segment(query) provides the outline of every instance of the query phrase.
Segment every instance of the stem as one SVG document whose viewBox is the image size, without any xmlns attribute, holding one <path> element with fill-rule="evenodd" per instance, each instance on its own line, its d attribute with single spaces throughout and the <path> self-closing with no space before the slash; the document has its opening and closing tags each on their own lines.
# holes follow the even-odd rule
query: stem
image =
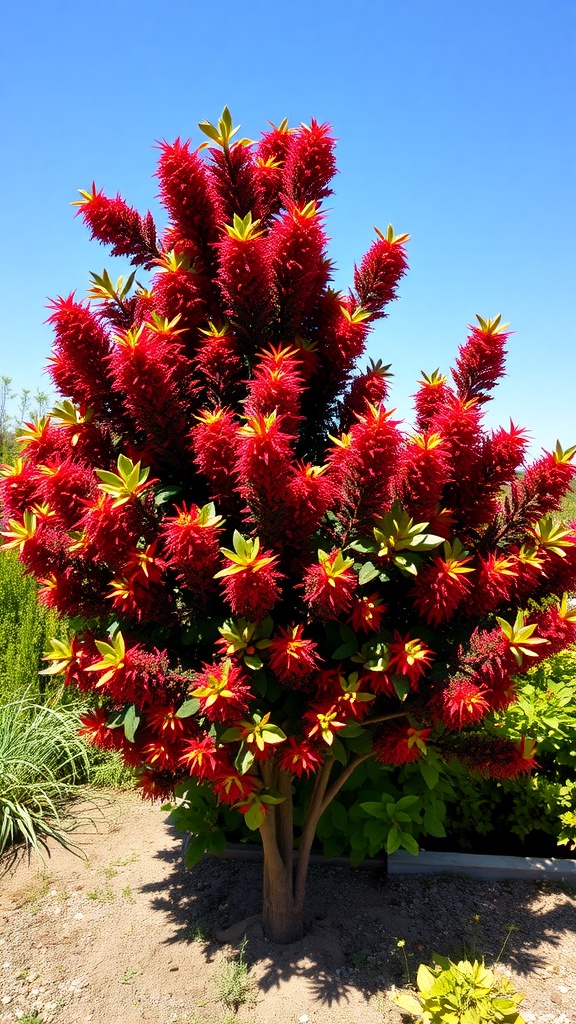
<svg viewBox="0 0 576 1024">
<path fill-rule="evenodd" d="M 328 806 L 338 793 L 344 784 L 356 768 L 365 760 L 372 756 L 371 752 L 365 754 L 359 755 L 347 765 L 325 795 L 321 806 L 319 818 L 322 815 Z"/>
<path fill-rule="evenodd" d="M 276 833 L 278 849 L 288 874 L 292 879 L 293 867 L 293 849 L 294 845 L 293 824 L 292 778 L 289 772 L 278 770 L 277 787 L 280 794 L 285 797 L 284 801 L 276 806 Z"/>
<path fill-rule="evenodd" d="M 297 858 L 295 881 L 294 885 L 295 905 L 298 913 L 302 913 L 309 860 L 312 845 L 315 835 L 318 822 L 322 812 L 322 803 L 334 761 L 333 756 L 325 761 L 321 771 L 317 777 L 311 800 L 305 820 Z"/>
<path fill-rule="evenodd" d="M 408 716 L 410 712 L 408 710 L 404 710 L 404 711 L 392 713 L 364 720 L 363 725 L 370 725 L 375 724 L 386 721 L 392 720 L 400 717 L 404 717 Z"/>
</svg>

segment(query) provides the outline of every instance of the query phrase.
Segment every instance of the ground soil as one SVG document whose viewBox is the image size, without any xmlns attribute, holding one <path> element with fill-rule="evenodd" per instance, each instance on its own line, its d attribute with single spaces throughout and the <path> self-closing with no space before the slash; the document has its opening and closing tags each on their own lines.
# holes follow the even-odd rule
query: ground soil
<svg viewBox="0 0 576 1024">
<path fill-rule="evenodd" d="M 0 1023 L 7 1024 L 22 1019 L 28 1024 L 136 1024 L 147 1021 L 157 1024 L 298 1024 L 399 1024 L 403 1017 L 390 1001 L 389 991 L 406 983 L 405 951 L 411 973 L 435 951 L 456 957 L 475 949 L 489 961 L 496 959 L 508 925 L 515 924 L 500 965 L 524 995 L 524 1019 L 541 1024 L 576 1024 L 576 892 L 539 882 L 483 882 L 456 876 L 388 876 L 383 872 L 313 866 L 310 873 L 307 936 L 289 947 L 277 947 L 265 940 L 258 922 L 249 927 L 246 949 L 250 986 L 236 1010 L 222 1001 L 221 987 L 228 959 L 239 947 L 215 942 L 213 932 L 259 911 L 260 865 L 207 859 L 191 872 L 184 871 L 181 854 L 182 837 L 165 824 L 166 814 L 132 794 L 96 795 L 82 811 L 85 824 L 74 834 L 83 851 L 83 860 L 55 846 L 46 862 L 20 857 L 0 876 Z M 93 823 L 85 823 L 88 809 Z"/>
</svg>

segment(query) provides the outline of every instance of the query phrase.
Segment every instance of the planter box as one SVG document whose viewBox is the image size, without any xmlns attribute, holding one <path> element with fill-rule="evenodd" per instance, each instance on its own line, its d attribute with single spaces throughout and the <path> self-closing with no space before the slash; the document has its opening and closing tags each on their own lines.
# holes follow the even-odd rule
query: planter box
<svg viewBox="0 0 576 1024">
<path fill-rule="evenodd" d="M 366 870 L 378 870 L 391 875 L 420 874 L 457 874 L 485 880 L 538 880 L 572 882 L 576 888 L 576 860 L 547 858 L 505 856 L 421 851 L 416 857 L 400 849 L 387 857 L 383 854 L 377 858 L 366 858 L 358 868 Z M 262 861 L 262 848 L 256 844 L 230 843 L 217 859 L 253 861 Z M 350 867 L 348 857 L 327 857 L 321 854 L 312 854 L 309 862 L 334 867 Z M 183 842 L 183 854 L 186 848 L 187 836 Z"/>
<path fill-rule="evenodd" d="M 576 887 L 576 860 L 528 857 L 521 857 L 422 851 L 416 858 L 402 849 L 388 856 L 388 874 L 428 874 L 455 873 L 480 879 L 491 880 L 516 879 L 521 880 L 539 879 L 543 880 L 572 881 Z"/>
</svg>

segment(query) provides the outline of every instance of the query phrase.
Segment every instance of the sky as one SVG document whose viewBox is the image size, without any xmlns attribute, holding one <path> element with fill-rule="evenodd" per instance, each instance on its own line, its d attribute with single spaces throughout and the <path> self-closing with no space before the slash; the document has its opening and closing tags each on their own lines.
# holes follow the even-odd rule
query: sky
<svg viewBox="0 0 576 1024">
<path fill-rule="evenodd" d="M 52 344 L 45 306 L 50 296 L 86 292 L 90 271 L 129 271 L 89 237 L 70 203 L 92 183 L 165 221 L 156 197 L 155 142 L 180 136 L 201 144 L 198 120 L 216 121 L 226 103 L 250 139 L 287 116 L 291 125 L 315 119 L 332 124 L 338 142 L 335 193 L 327 202 L 331 257 L 337 265 L 336 286 L 347 288 L 357 263 L 374 239 L 373 225 L 409 233 L 410 272 L 371 341 L 367 354 L 393 364 L 392 403 L 409 425 L 412 394 L 421 371 L 448 370 L 474 316 L 501 316 L 512 324 L 507 373 L 486 413 L 489 426 L 513 422 L 530 430 L 533 455 L 561 440 L 565 447 L 576 442 L 574 388 L 576 363 L 576 5 L 573 0 L 262 0 L 102 0 L 95 4 L 2 1 L 0 37 L 0 219 L 4 240 L 0 253 L 0 375 L 11 376 L 14 389 L 50 390 L 44 368 Z"/>
</svg>

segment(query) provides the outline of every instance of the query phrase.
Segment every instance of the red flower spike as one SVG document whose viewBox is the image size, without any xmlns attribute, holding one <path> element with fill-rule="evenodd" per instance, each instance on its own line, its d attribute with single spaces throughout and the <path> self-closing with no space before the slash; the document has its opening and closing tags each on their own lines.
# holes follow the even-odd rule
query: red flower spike
<svg viewBox="0 0 576 1024">
<path fill-rule="evenodd" d="M 244 369 L 239 342 L 228 323 L 219 328 L 210 321 L 207 329 L 202 329 L 200 333 L 203 337 L 197 349 L 193 362 L 194 370 L 206 395 L 217 403 L 237 400 Z"/>
<path fill-rule="evenodd" d="M 202 781 L 206 780 L 213 781 L 226 771 L 233 770 L 225 751 L 217 747 L 213 738 L 208 734 L 202 738 L 193 738 L 184 742 L 179 763 L 184 768 L 192 775 L 197 777 Z"/>
<path fill-rule="evenodd" d="M 199 714 L 204 715 L 212 722 L 235 722 L 245 713 L 252 698 L 251 691 L 241 667 L 227 659 L 222 662 L 204 666 L 204 671 L 195 676 L 191 695 L 199 700 L 200 704 Z"/>
<path fill-rule="evenodd" d="M 153 801 L 165 801 L 173 797 L 175 785 L 179 778 L 169 771 L 153 770 L 148 768 L 143 770 L 140 774 L 136 783 L 136 788 L 140 790 L 142 795 L 142 799 Z"/>
<path fill-rule="evenodd" d="M 533 519 L 537 519 L 559 508 L 562 499 L 569 489 L 576 473 L 576 464 L 572 461 L 576 452 L 576 445 L 564 451 L 558 441 L 555 451 L 551 453 L 545 452 L 542 457 L 526 469 L 523 481 L 519 488 L 529 501 L 530 512 Z"/>
<path fill-rule="evenodd" d="M 415 585 L 411 592 L 414 608 L 429 623 L 437 626 L 453 617 L 458 607 L 471 591 L 471 585 L 466 579 L 464 575 L 476 571 L 469 564 L 471 558 L 456 539 L 453 545 L 445 543 L 443 557 L 436 555 L 418 574 Z"/>
<path fill-rule="evenodd" d="M 217 777 L 212 784 L 213 791 L 221 803 L 232 805 L 236 805 L 239 801 L 243 801 L 258 789 L 258 785 L 254 777 L 246 774 L 243 775 L 235 771 L 230 765 L 230 768 Z"/>
<path fill-rule="evenodd" d="M 282 430 L 289 435 L 295 435 L 303 418 L 299 415 L 300 399 L 304 388 L 299 370 L 301 364 L 295 349 L 287 348 L 278 348 L 263 352 L 260 356 L 247 389 L 247 396 L 244 407 L 246 415 L 253 419 L 270 417 L 274 415 L 282 422 Z"/>
<path fill-rule="evenodd" d="M 435 417 L 443 408 L 449 400 L 454 401 L 454 393 L 447 383 L 447 379 L 437 368 L 432 374 L 428 375 L 422 371 L 422 379 L 418 382 L 420 386 L 419 390 L 414 397 L 416 418 L 415 423 L 417 431 L 424 433 L 428 432 Z"/>
<path fill-rule="evenodd" d="M 107 368 L 107 359 L 111 350 L 111 340 L 101 323 L 85 304 L 76 302 L 72 293 L 67 299 L 59 298 L 48 307 L 53 311 L 48 320 L 54 329 L 55 339 L 53 353 L 49 360 L 48 372 L 56 388 L 63 394 L 71 397 L 75 404 L 90 406 L 100 415 L 113 418 L 115 422 L 123 425 L 126 421 L 121 397 L 113 392 L 113 384 Z"/>
<path fill-rule="evenodd" d="M 319 125 L 313 118 L 309 126 L 303 125 L 289 136 L 285 159 L 283 182 L 283 192 L 296 204 L 301 207 L 310 202 L 317 202 L 333 193 L 328 185 L 337 170 L 334 155 L 334 141 L 330 133 L 331 129 L 329 124 Z"/>
<path fill-rule="evenodd" d="M 235 213 L 233 223 L 226 226 L 226 235 L 217 245 L 219 265 L 218 283 L 224 302 L 226 314 L 244 339 L 247 346 L 253 352 L 263 344 L 268 335 L 273 309 L 273 292 L 271 268 L 266 239 L 262 237 L 259 220 L 253 221 L 250 212 L 242 219 Z"/>
<path fill-rule="evenodd" d="M 189 432 L 194 454 L 194 460 L 198 468 L 208 481 L 210 497 L 221 505 L 226 513 L 237 508 L 238 499 L 235 493 L 236 479 L 233 471 L 236 461 L 238 446 L 238 424 L 232 412 L 221 408 L 210 410 L 204 410 L 197 415 L 198 424 Z"/>
<path fill-rule="evenodd" d="M 312 312 L 315 303 L 328 284 L 330 276 L 330 265 L 325 254 L 327 241 L 323 226 L 322 217 L 313 201 L 302 208 L 293 207 L 273 222 L 267 239 L 269 256 L 276 289 L 278 308 L 277 314 L 281 336 L 290 337 L 297 332 L 304 318 Z"/>
<path fill-rule="evenodd" d="M 382 603 L 378 603 L 382 600 L 377 592 L 367 596 L 354 598 L 351 612 L 348 620 L 355 632 L 361 631 L 366 632 L 379 632 L 383 616 L 387 610 L 387 606 Z"/>
<path fill-rule="evenodd" d="M 384 306 L 397 297 L 397 285 L 408 269 L 406 254 L 403 243 L 409 239 L 409 235 L 396 236 L 390 224 L 386 237 L 376 228 L 378 237 L 362 260 L 359 268 L 355 265 L 354 274 L 354 284 L 359 304 L 374 315 L 381 317 Z"/>
<path fill-rule="evenodd" d="M 374 741 L 374 752 L 376 760 L 389 765 L 401 765 L 422 759 L 426 751 L 426 743 L 431 733 L 432 729 L 417 729 L 412 727 L 406 722 L 391 725 L 379 736 Z"/>
<path fill-rule="evenodd" d="M 336 479 L 341 486 L 343 498 L 341 510 L 334 510 L 345 526 L 350 527 L 352 522 L 359 533 L 369 532 L 374 519 L 391 500 L 398 457 L 403 437 L 398 429 L 398 421 L 391 420 L 394 410 L 387 411 L 382 407 L 369 406 L 364 416 L 358 416 L 348 435 L 339 440 L 334 439 L 336 447 L 331 450 L 328 461 Z"/>
<path fill-rule="evenodd" d="M 171 323 L 159 317 L 154 322 L 118 334 L 109 363 L 116 386 L 126 395 L 125 404 L 137 426 L 144 431 L 156 459 L 164 463 L 179 462 L 188 454 L 189 403 L 184 396 L 191 386 L 191 365 L 184 351 L 184 344 L 180 338 L 181 330 L 176 328 L 179 318 Z"/>
<path fill-rule="evenodd" d="M 163 705 L 147 710 L 146 719 L 146 726 L 161 739 L 174 743 L 185 734 L 187 725 L 185 720 L 177 716 L 176 709 L 173 705 Z"/>
<path fill-rule="evenodd" d="M 132 257 L 131 263 L 149 270 L 158 254 L 156 235 L 156 228 L 150 211 L 143 217 L 125 202 L 119 194 L 113 199 L 106 197 L 102 191 L 97 192 L 94 182 L 91 193 L 80 189 L 81 200 L 72 204 L 79 207 L 78 212 L 90 230 L 92 238 L 96 238 L 102 243 L 111 246 L 111 255 L 116 256 L 128 255 Z"/>
<path fill-rule="evenodd" d="M 429 522 L 433 519 L 441 501 L 444 488 L 453 476 L 453 471 L 445 444 L 439 434 L 435 433 L 414 434 L 405 443 L 402 461 L 401 476 L 398 487 L 401 504 L 415 520 L 423 519 Z"/>
<path fill-rule="evenodd" d="M 300 778 L 304 775 L 308 777 L 319 769 L 323 762 L 323 758 L 319 751 L 306 739 L 298 740 L 292 736 L 288 738 L 287 745 L 277 760 L 277 764 L 280 769 Z"/>
<path fill-rule="evenodd" d="M 290 476 L 293 454 L 291 437 L 284 432 L 282 421 L 277 418 L 276 412 L 266 416 L 260 415 L 249 417 L 238 433 L 238 455 L 235 469 L 239 480 L 239 492 L 247 503 L 252 519 L 267 544 L 275 544 L 282 529 L 286 516 L 286 509 L 283 502 L 286 485 L 286 478 Z"/>
<path fill-rule="evenodd" d="M 160 185 L 160 198 L 170 217 L 171 222 L 170 239 L 171 247 L 191 257 L 202 271 L 209 271 L 214 265 L 213 244 L 219 239 L 219 228 L 223 214 L 221 203 L 206 166 L 196 152 L 190 150 L 188 141 L 183 143 L 178 139 L 172 144 L 160 143 L 160 157 L 157 173 Z"/>
<path fill-rule="evenodd" d="M 307 682 L 317 666 L 318 661 L 317 646 L 313 640 L 303 639 L 304 626 L 300 625 L 295 625 L 285 629 L 280 627 L 277 635 L 272 637 L 268 649 L 270 668 L 280 681 L 299 689 Z"/>
<path fill-rule="evenodd" d="M 335 735 L 348 724 L 350 713 L 349 707 L 327 700 L 312 706 L 304 714 L 304 721 L 309 723 L 306 729 L 306 735 L 309 740 L 322 741 L 329 747 L 333 745 Z"/>
<path fill-rule="evenodd" d="M 162 523 L 160 533 L 167 563 L 177 574 L 177 579 L 190 590 L 200 594 L 203 598 L 214 589 L 213 579 L 220 560 L 219 535 L 223 527 L 221 516 L 215 515 L 214 505 L 210 504 L 201 508 L 193 504 L 187 507 L 185 503 L 180 507 L 175 505 L 177 516 L 165 517 Z"/>
<path fill-rule="evenodd" d="M 347 430 L 358 416 L 366 413 L 368 404 L 378 408 L 387 399 L 389 391 L 389 384 L 388 379 L 393 375 L 388 372 L 391 364 L 384 365 L 380 359 L 376 362 L 370 360 L 368 367 L 364 373 L 354 378 L 345 397 L 343 413 L 340 423 L 341 430 Z"/>
<path fill-rule="evenodd" d="M 215 578 L 224 578 L 224 592 L 234 614 L 242 616 L 252 622 L 260 622 L 274 606 L 280 597 L 278 582 L 283 576 L 273 567 L 278 558 L 265 550 L 260 553 L 260 543 L 258 538 L 247 540 L 235 530 L 234 535 L 234 550 L 222 549 L 228 563 L 224 569 L 215 574 Z"/>
<path fill-rule="evenodd" d="M 354 563 L 353 559 L 344 557 L 340 549 L 335 549 L 329 554 L 320 550 L 318 554 L 318 564 L 310 566 L 305 573 L 302 586 L 304 590 L 304 599 L 308 605 L 312 614 L 323 619 L 338 619 L 341 614 L 347 613 L 350 609 L 354 592 L 358 584 L 358 580 L 351 567 Z"/>
<path fill-rule="evenodd" d="M 455 369 L 451 372 L 457 388 L 458 395 L 465 403 L 473 399 L 480 404 L 486 403 L 491 397 L 489 393 L 503 376 L 506 351 L 505 345 L 510 333 L 506 331 L 508 324 L 500 325 L 501 315 L 485 321 L 477 315 L 478 326 L 470 326 L 470 334 L 465 345 L 460 347 Z"/>
<path fill-rule="evenodd" d="M 194 266 L 186 254 L 172 249 L 163 254 L 157 262 L 158 269 L 153 282 L 154 313 L 171 323 L 179 317 L 179 327 L 190 332 L 186 339 L 187 343 L 191 337 L 195 342 L 193 349 L 197 347 L 198 330 L 211 318 L 216 317 L 220 314 L 213 283 L 208 276 L 194 271 Z"/>
<path fill-rule="evenodd" d="M 433 659 L 434 652 L 426 646 L 424 642 L 418 638 L 411 639 L 408 633 L 404 638 L 395 630 L 394 639 L 388 644 L 390 659 L 388 670 L 393 673 L 407 677 L 412 687 L 415 687 L 421 677 L 425 674 Z"/>
<path fill-rule="evenodd" d="M 485 686 L 479 686 L 470 679 L 465 677 L 453 679 L 442 693 L 442 703 L 441 718 L 449 728 L 460 729 L 469 724 L 479 721 L 491 710 L 491 706 L 486 697 L 489 689 Z"/>
<path fill-rule="evenodd" d="M 107 724 L 108 714 L 104 708 L 96 708 L 84 713 L 80 714 L 81 727 L 78 731 L 78 735 L 84 738 L 87 743 L 98 747 L 104 750 L 111 750 L 118 749 L 117 736 L 117 730 L 109 728 Z"/>
</svg>

